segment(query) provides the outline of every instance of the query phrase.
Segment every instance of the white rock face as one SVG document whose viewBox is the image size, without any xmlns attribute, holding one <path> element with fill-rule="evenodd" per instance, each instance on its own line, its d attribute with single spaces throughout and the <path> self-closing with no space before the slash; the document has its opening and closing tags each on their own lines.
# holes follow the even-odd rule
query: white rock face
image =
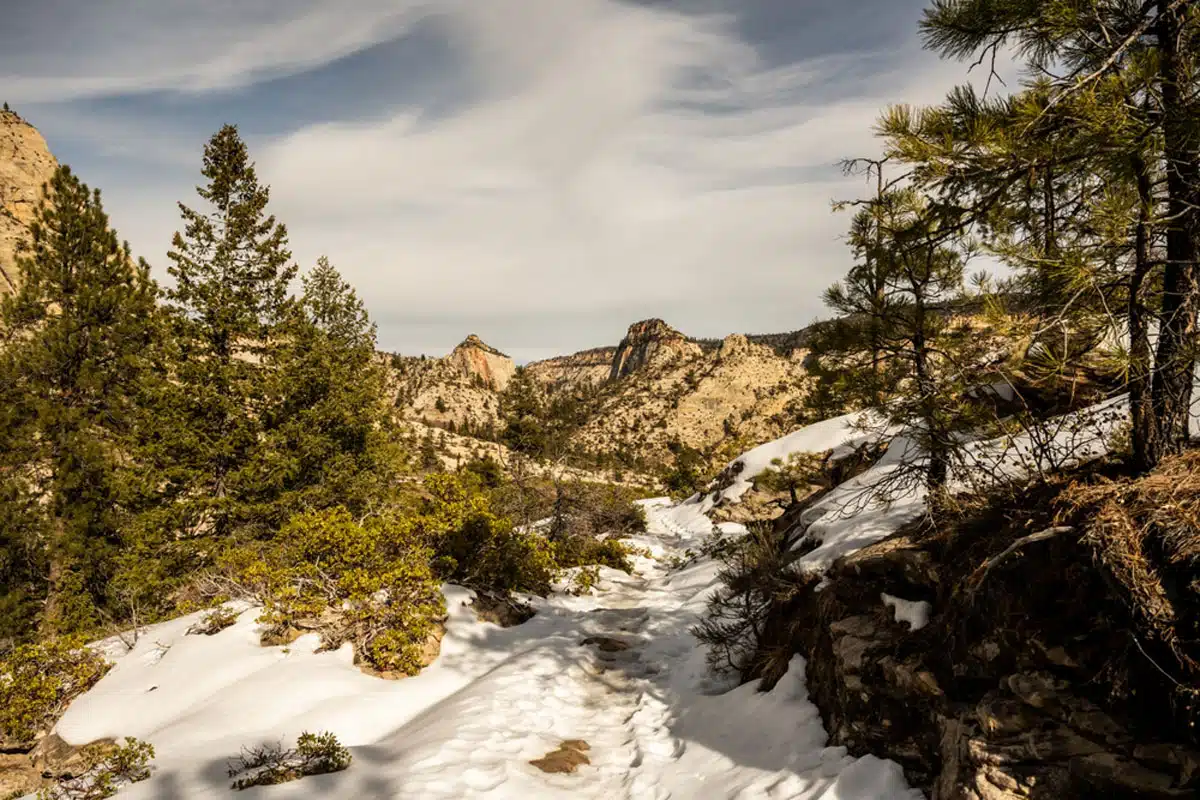
<svg viewBox="0 0 1200 800">
<path fill-rule="evenodd" d="M 0 111 L 0 294 L 13 292 L 20 283 L 15 256 L 18 244 L 25 238 L 43 194 L 43 186 L 50 181 L 58 165 L 41 134 L 18 115 L 10 111 Z"/>
</svg>

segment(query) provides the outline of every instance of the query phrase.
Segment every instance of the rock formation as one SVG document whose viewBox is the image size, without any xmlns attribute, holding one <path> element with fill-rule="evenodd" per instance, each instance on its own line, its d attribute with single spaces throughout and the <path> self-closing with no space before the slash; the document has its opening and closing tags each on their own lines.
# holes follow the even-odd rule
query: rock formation
<svg viewBox="0 0 1200 800">
<path fill-rule="evenodd" d="M 530 376 L 544 386 L 558 388 L 569 387 L 597 386 L 608 380 L 617 351 L 616 347 L 599 347 L 564 356 L 560 356 L 527 364 L 526 369 Z"/>
<path fill-rule="evenodd" d="M 731 335 L 722 340 L 699 341 L 689 338 L 659 318 L 633 324 L 618 346 L 597 348 L 528 364 L 525 368 L 549 397 L 571 393 L 586 410 L 587 418 L 572 436 L 574 447 L 596 453 L 625 453 L 650 464 L 666 464 L 671 458 L 667 444 L 675 440 L 711 454 L 714 465 L 738 453 L 731 451 L 780 436 L 795 424 L 798 406 L 807 388 L 807 374 L 803 365 L 803 331 L 776 335 Z M 391 362 L 398 407 L 404 417 L 441 427 L 478 434 L 494 434 L 501 428 L 499 396 L 516 370 L 511 360 L 472 334 L 444 359 L 427 359 L 393 356 Z"/>
<path fill-rule="evenodd" d="M 451 352 L 448 358 L 450 362 L 458 367 L 462 374 L 470 380 L 478 382 L 495 391 L 503 391 L 514 374 L 516 369 L 515 363 L 506 355 L 485 343 L 476 334 L 471 334 Z"/>
<path fill-rule="evenodd" d="M 15 255 L 18 244 L 26 237 L 29 225 L 43 196 L 43 186 L 51 180 L 58 164 L 40 133 L 13 111 L 0 111 L 0 293 L 11 293 L 19 284 Z"/>
<path fill-rule="evenodd" d="M 702 353 L 702 348 L 659 318 L 633 323 L 615 351 L 610 371 L 610 381 L 626 377 L 635 371 L 650 365 L 660 365 L 673 361 L 684 360 L 698 356 Z"/>
</svg>

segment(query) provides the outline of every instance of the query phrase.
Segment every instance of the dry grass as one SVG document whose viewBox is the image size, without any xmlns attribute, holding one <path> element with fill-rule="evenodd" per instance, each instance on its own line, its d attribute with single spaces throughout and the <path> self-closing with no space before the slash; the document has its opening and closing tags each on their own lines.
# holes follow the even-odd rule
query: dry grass
<svg viewBox="0 0 1200 800">
<path fill-rule="evenodd" d="M 1135 480 L 1072 485 L 1061 497 L 1073 513 L 1088 520 L 1084 541 L 1094 550 L 1095 557 L 1144 630 L 1169 649 L 1188 678 L 1200 680 L 1200 490 L 1200 451 L 1194 450 L 1165 462 L 1154 472 Z"/>
</svg>

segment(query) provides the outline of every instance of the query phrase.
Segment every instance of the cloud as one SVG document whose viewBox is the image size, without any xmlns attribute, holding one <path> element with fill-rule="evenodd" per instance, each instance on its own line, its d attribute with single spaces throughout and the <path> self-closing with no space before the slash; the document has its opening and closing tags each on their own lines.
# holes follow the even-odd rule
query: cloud
<svg viewBox="0 0 1200 800">
<path fill-rule="evenodd" d="M 193 92 L 229 89 L 313 68 L 402 34 L 418 19 L 432 11 L 432 3 L 421 0 L 358 0 L 348 3 L 335 0 L 208 0 L 199 3 L 186 0 L 42 0 L 5 11 L 5 23 L 0 38 L 0 80 L 8 100 L 15 102 L 44 102 L 157 90 Z"/>
<path fill-rule="evenodd" d="M 273 183 L 280 214 L 291 223 L 298 252 L 308 257 L 325 250 L 379 307 L 408 311 L 416 319 L 505 315 L 514 319 L 556 312 L 607 313 L 618 330 L 644 307 L 677 313 L 674 323 L 699 334 L 801 327 L 820 311 L 819 294 L 849 263 L 840 237 L 848 221 L 830 212 L 829 202 L 860 190 L 834 167 L 839 158 L 877 152 L 870 130 L 883 104 L 896 100 L 935 101 L 964 69 L 906 53 L 903 73 L 874 76 L 870 92 L 849 96 L 830 95 L 851 57 L 829 56 L 769 68 L 725 15 L 684 15 L 659 6 L 636 7 L 599 0 L 497 0 L 460 9 L 451 21 L 485 90 L 474 105 L 448 118 L 428 119 L 410 109 L 377 123 L 323 125 L 300 130 L 259 150 L 261 173 Z"/>
<path fill-rule="evenodd" d="M 272 210 L 288 224 L 296 256 L 305 267 L 326 253 L 356 286 L 379 321 L 382 345 L 407 352 L 444 352 L 472 330 L 519 358 L 616 342 L 630 321 L 654 314 L 695 335 L 788 330 L 804 326 L 822 311 L 819 294 L 850 265 L 843 235 L 849 220 L 830 211 L 830 200 L 858 195 L 867 186 L 839 174 L 838 159 L 879 152 L 871 130 L 882 107 L 891 102 L 935 103 L 967 70 L 920 51 L 915 25 L 921 1 L 880 0 L 878 16 L 859 9 L 835 27 L 845 47 L 830 47 L 822 30 L 779 19 L 775 0 L 631 3 L 614 0 L 374 0 L 346 5 L 314 0 L 295 6 L 256 0 L 236 5 L 230 1 L 188 5 L 194 39 L 157 41 L 151 33 L 175 27 L 166 16 L 137 20 L 136 46 L 115 36 L 95 52 L 147 52 L 165 71 L 154 77 L 117 58 L 95 85 L 194 90 L 252 83 L 406 31 L 421 18 L 452 55 L 454 96 L 436 106 L 398 100 L 363 117 L 294 126 L 282 135 L 249 136 L 261 179 L 272 185 Z M 174 166 L 182 153 L 161 129 L 117 117 L 121 166 L 142 165 L 121 179 L 112 156 L 88 175 L 102 186 L 117 227 L 158 266 L 175 226 L 173 200 L 194 201 L 198 146 L 190 170 Z M 96 54 L 81 54 L 56 73 L 50 67 L 21 71 L 24 91 L 80 92 L 67 71 L 100 62 Z M 415 86 L 430 76 L 399 69 L 372 74 L 371 80 Z M 267 87 L 251 87 L 241 101 L 273 102 Z M 94 23 L 112 33 L 121 21 L 89 10 Z M 108 0 L 94 5 L 124 9 L 127 23 L 133 4 Z M 769 48 L 747 31 L 770 31 Z M 847 37 L 862 26 L 862 42 Z"/>
</svg>

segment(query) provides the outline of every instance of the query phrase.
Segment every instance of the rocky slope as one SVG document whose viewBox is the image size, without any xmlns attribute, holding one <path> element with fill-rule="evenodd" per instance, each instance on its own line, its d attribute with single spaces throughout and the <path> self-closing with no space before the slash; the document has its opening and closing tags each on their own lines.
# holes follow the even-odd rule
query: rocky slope
<svg viewBox="0 0 1200 800">
<path fill-rule="evenodd" d="M 25 237 L 38 205 L 43 196 L 43 187 L 53 176 L 57 163 L 40 133 L 13 111 L 0 110 L 0 294 L 15 291 L 20 279 L 16 269 L 15 256 L 17 246 Z"/>
<path fill-rule="evenodd" d="M 796 574 L 769 615 L 761 645 L 760 673 L 769 686 L 780 676 L 792 652 L 805 656 L 808 685 L 834 745 L 895 760 L 931 800 L 1084 800 L 1090 798 L 1192 798 L 1200 796 L 1200 750 L 1196 736 L 1197 649 L 1195 635 L 1200 585 L 1178 581 L 1181 574 L 1194 574 L 1200 535 L 1194 523 L 1200 486 L 1200 451 L 1193 451 L 1145 477 L 1131 480 L 1117 463 L 1104 462 L 1022 489 L 934 526 L 924 519 L 836 561 L 824 576 Z M 806 508 L 802 502 L 774 521 L 777 534 L 790 541 L 803 533 Z"/>
<path fill-rule="evenodd" d="M 572 354 L 526 364 L 526 369 L 531 377 L 549 390 L 579 388 L 598 386 L 609 379 L 617 349 L 613 347 L 598 347 Z"/>
<path fill-rule="evenodd" d="M 433 358 L 392 355 L 388 357 L 391 384 L 396 396 L 396 407 L 403 419 L 417 420 L 440 427 L 482 433 L 494 432 L 499 418 L 499 396 L 517 369 L 512 359 L 485 343 L 475 335 L 470 335 L 444 358 Z"/>
<path fill-rule="evenodd" d="M 807 387 L 802 333 L 757 336 L 731 335 L 720 341 L 694 341 L 658 318 L 634 323 L 617 347 L 603 347 L 529 364 L 525 369 L 549 397 L 573 393 L 581 398 L 586 415 L 573 434 L 574 447 L 594 453 L 622 453 L 647 463 L 667 464 L 671 459 L 668 444 L 675 441 L 711 454 L 716 463 L 752 444 L 774 438 L 794 424 L 796 408 Z M 501 428 L 499 394 L 513 373 L 512 361 L 472 336 L 443 359 L 392 358 L 399 407 L 403 417 L 457 430 L 488 434 Z"/>
<path fill-rule="evenodd" d="M 627 377 L 637 371 L 657 367 L 662 368 L 693 360 L 702 354 L 702 348 L 660 319 L 652 319 L 633 324 L 616 349 L 610 369 L 609 380 L 617 380 Z"/>
</svg>

